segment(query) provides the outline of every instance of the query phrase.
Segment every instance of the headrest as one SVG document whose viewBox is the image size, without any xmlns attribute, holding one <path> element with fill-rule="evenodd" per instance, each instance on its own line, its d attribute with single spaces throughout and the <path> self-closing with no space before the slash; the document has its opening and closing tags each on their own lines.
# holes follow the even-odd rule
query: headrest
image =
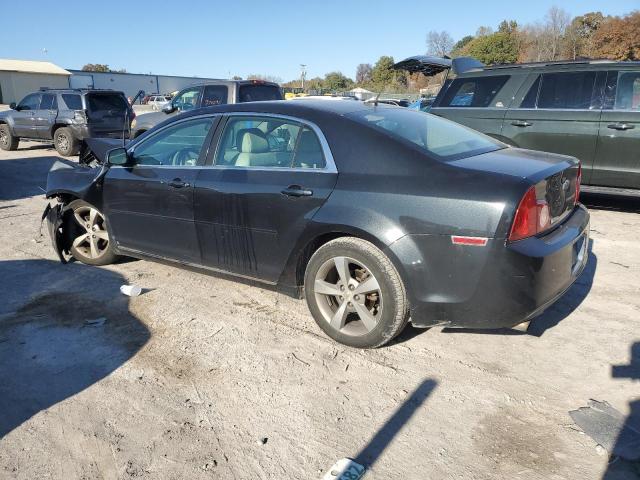
<svg viewBox="0 0 640 480">
<path fill-rule="evenodd" d="M 319 142 L 315 133 L 310 130 L 304 129 L 299 140 L 298 149 L 299 153 L 315 153 L 321 151 L 321 147 Z"/>
<path fill-rule="evenodd" d="M 256 129 L 249 129 L 243 134 L 241 148 L 241 153 L 264 153 L 269 152 L 269 145 L 267 140 L 264 135 L 260 130 Z"/>
</svg>

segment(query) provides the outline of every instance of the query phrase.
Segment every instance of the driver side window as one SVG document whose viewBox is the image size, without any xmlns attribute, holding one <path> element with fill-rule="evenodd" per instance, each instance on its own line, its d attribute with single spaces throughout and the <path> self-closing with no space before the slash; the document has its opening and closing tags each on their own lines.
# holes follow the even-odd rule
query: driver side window
<svg viewBox="0 0 640 480">
<path fill-rule="evenodd" d="M 24 111 L 31 110 L 36 110 L 39 108 L 40 98 L 40 94 L 30 94 L 21 101 L 19 105 L 19 109 Z"/>
<path fill-rule="evenodd" d="M 198 107 L 198 103 L 200 92 L 200 87 L 195 88 L 187 89 L 175 97 L 172 103 L 175 108 L 180 111 L 184 111 L 191 110 Z"/>
<path fill-rule="evenodd" d="M 136 165 L 156 165 L 182 167 L 188 167 L 202 165 L 204 144 L 213 123 L 213 117 L 184 121 L 166 128 L 145 140 L 134 149 L 132 162 Z"/>
</svg>

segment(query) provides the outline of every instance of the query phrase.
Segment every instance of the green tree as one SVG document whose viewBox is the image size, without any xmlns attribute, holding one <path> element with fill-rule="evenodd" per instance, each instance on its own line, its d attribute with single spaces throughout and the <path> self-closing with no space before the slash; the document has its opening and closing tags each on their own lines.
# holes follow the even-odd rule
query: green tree
<svg viewBox="0 0 640 480">
<path fill-rule="evenodd" d="M 479 37 L 468 43 L 464 50 L 465 54 L 473 57 L 486 64 L 503 64 L 516 62 L 518 58 L 518 42 L 515 35 L 503 32 L 497 32 L 492 34 Z"/>
<path fill-rule="evenodd" d="M 467 35 L 454 44 L 453 48 L 452 49 L 451 53 L 452 57 L 461 56 L 464 48 L 466 46 L 472 41 L 473 41 L 475 37 L 471 35 Z"/>
<path fill-rule="evenodd" d="M 109 72 L 111 71 L 108 65 L 106 64 L 86 64 L 82 67 L 82 71 L 101 72 Z"/>
<path fill-rule="evenodd" d="M 341 72 L 335 71 L 326 74 L 323 83 L 323 88 L 328 90 L 335 91 L 346 90 L 352 88 L 354 81 L 344 75 Z"/>
<path fill-rule="evenodd" d="M 371 75 L 372 86 L 377 90 L 381 90 L 384 88 L 393 84 L 395 76 L 395 70 L 393 70 L 394 60 L 392 56 L 381 56 L 372 68 Z"/>
</svg>

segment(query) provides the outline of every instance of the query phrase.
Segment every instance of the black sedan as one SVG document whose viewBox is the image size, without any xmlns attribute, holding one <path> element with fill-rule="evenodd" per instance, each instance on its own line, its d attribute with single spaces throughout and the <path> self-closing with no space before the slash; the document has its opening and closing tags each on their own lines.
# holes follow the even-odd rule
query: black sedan
<svg viewBox="0 0 640 480">
<path fill-rule="evenodd" d="M 63 262 L 71 256 L 86 264 L 103 265 L 115 261 L 119 255 L 161 260 L 263 282 L 300 297 L 304 296 L 317 325 L 336 341 L 355 347 L 377 347 L 396 337 L 409 320 L 416 327 L 442 326 L 484 328 L 512 327 L 529 321 L 556 300 L 579 276 L 587 262 L 589 213 L 578 201 L 581 167 L 575 158 L 511 148 L 491 138 L 439 117 L 411 110 L 349 102 L 278 102 L 216 106 L 197 110 L 169 119 L 122 148 L 114 148 L 113 140 L 95 141 L 79 165 L 56 164 L 48 176 L 47 196 L 59 201 L 46 212 L 55 248 Z"/>
</svg>

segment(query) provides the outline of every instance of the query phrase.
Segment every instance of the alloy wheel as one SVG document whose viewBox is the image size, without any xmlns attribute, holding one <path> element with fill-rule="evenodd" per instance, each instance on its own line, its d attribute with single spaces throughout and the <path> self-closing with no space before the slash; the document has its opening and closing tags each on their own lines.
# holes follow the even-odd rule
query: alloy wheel
<svg viewBox="0 0 640 480">
<path fill-rule="evenodd" d="M 103 215 L 97 210 L 89 206 L 81 206 L 74 210 L 73 214 L 77 224 L 82 228 L 82 233 L 74 239 L 72 246 L 83 255 L 92 259 L 97 259 L 104 255 L 108 248 L 109 242 L 109 238 Z"/>
<path fill-rule="evenodd" d="M 59 149 L 66 152 L 69 146 L 69 140 L 66 135 L 62 134 L 58 134 L 58 145 Z"/>
<path fill-rule="evenodd" d="M 344 256 L 339 256 L 328 260 L 322 264 L 315 277 L 313 288 L 317 303 L 324 320 L 334 329 L 346 335 L 359 336 L 364 335 L 372 331 L 377 325 L 382 312 L 383 300 L 379 283 L 369 268 L 360 261 Z"/>
<path fill-rule="evenodd" d="M 7 146 L 9 145 L 9 139 L 7 134 L 4 130 L 0 130 L 0 144 L 1 144 L 6 147 Z"/>
</svg>

